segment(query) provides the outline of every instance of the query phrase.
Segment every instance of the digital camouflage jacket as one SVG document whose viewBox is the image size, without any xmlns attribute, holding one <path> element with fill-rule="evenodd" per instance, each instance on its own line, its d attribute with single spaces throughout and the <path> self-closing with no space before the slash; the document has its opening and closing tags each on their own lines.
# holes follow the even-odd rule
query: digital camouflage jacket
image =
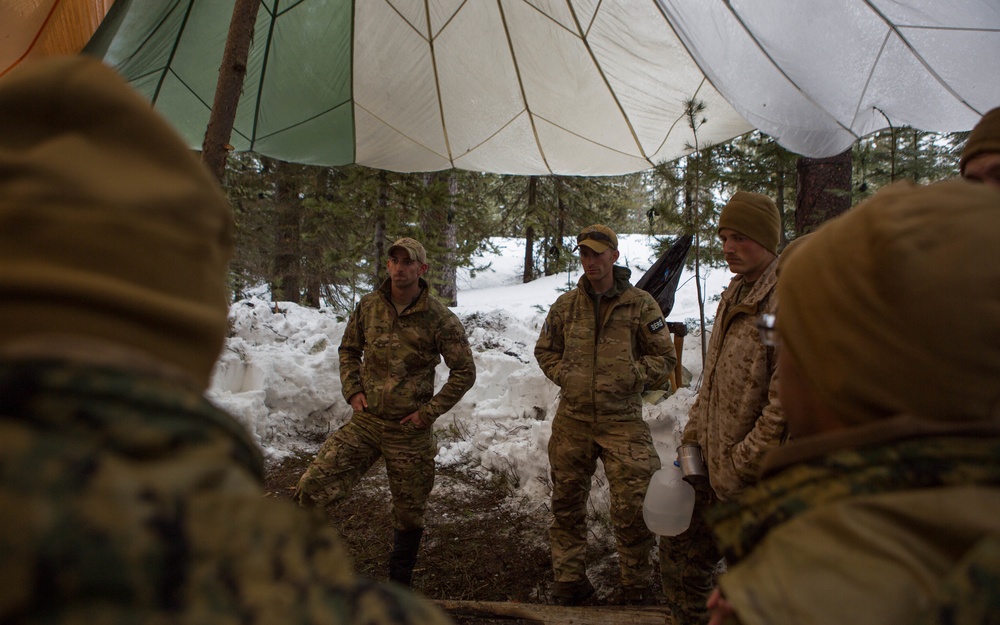
<svg viewBox="0 0 1000 625">
<path fill-rule="evenodd" d="M 707 514 L 729 567 L 718 583 L 744 625 L 811 623 L 882 625 L 941 622 L 989 622 L 982 618 L 1000 607 L 1000 427 L 989 433 L 926 437 L 869 443 L 858 437 L 830 452 L 813 454 L 768 471 L 759 483 L 745 490 L 735 500 L 716 507 Z M 793 443 L 772 456 L 796 454 L 801 447 L 823 441 L 821 436 Z M 978 619 L 955 619 L 959 615 L 979 614 Z M 901 430 L 907 427 L 905 418 L 898 418 Z"/>
<path fill-rule="evenodd" d="M 641 392 L 664 387 L 676 362 L 673 344 L 658 305 L 650 294 L 629 284 L 630 269 L 614 266 L 615 286 L 603 298 L 598 311 L 587 276 L 581 277 L 577 287 L 559 297 L 550 309 L 535 346 L 534 355 L 544 374 L 562 389 L 558 413 L 578 420 L 599 422 L 641 419 Z"/>
<path fill-rule="evenodd" d="M 379 289 L 362 297 L 347 325 L 339 351 L 341 378 L 344 398 L 348 400 L 359 391 L 366 394 L 369 412 L 386 419 L 401 419 L 417 410 L 425 422 L 431 423 L 454 406 L 474 384 L 476 373 L 473 357 L 464 328 L 456 315 L 440 302 L 429 295 L 427 283 L 420 279 L 421 292 L 416 301 L 398 315 L 390 299 L 390 280 L 385 280 Z M 438 393 L 434 393 L 435 369 L 443 357 L 450 371 L 447 380 Z"/>
<path fill-rule="evenodd" d="M 441 624 L 449 622 L 436 608 L 401 589 L 357 579 L 335 530 L 322 518 L 284 501 L 264 497 L 262 456 L 241 426 L 188 387 L 162 377 L 57 361 L 0 359 L 0 623 L 386 623 Z"/>
<path fill-rule="evenodd" d="M 777 395 L 777 362 L 775 350 L 761 342 L 756 324 L 760 313 L 775 313 L 778 304 L 775 289 L 778 260 L 776 258 L 738 304 L 733 300 L 744 278 L 736 276 L 722 295 L 708 347 L 702 385 L 689 412 L 689 419 L 682 435 L 682 443 L 698 443 L 702 448 L 713 490 L 723 500 L 729 499 L 747 485 L 755 482 L 764 455 L 771 446 L 779 444 L 785 434 L 785 420 Z"/>
</svg>

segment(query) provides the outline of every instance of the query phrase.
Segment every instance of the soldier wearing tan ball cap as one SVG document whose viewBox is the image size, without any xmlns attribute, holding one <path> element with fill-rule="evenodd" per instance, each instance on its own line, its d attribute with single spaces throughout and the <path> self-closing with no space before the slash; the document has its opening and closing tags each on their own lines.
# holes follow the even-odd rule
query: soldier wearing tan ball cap
<svg viewBox="0 0 1000 625">
<path fill-rule="evenodd" d="M 424 515 L 434 480 L 437 449 L 432 430 L 433 421 L 452 408 L 473 385 L 476 375 L 475 364 L 463 326 L 455 314 L 432 296 L 423 276 L 428 269 L 426 250 L 421 243 L 408 236 L 396 240 L 388 251 L 388 277 L 377 290 L 362 297 L 346 326 L 339 352 L 341 383 L 344 397 L 354 411 L 350 421 L 326 440 L 315 458 L 300 479 L 294 498 L 306 507 L 327 507 L 341 501 L 379 458 L 384 458 L 392 497 L 394 527 L 388 574 L 391 580 L 409 587 L 424 531 Z M 449 368 L 449 377 L 438 393 L 434 393 L 435 369 L 442 357 Z"/>
<path fill-rule="evenodd" d="M 559 605 L 579 605 L 595 593 L 587 574 L 585 553 L 587 542 L 587 501 L 598 458 L 602 461 L 611 493 L 611 518 L 618 550 L 623 603 L 643 603 L 650 599 L 652 533 L 646 528 L 641 510 L 647 486 L 660 464 L 647 424 L 642 419 L 641 392 L 664 387 L 677 360 L 660 308 L 650 294 L 629 284 L 630 270 L 614 264 L 619 257 L 617 234 L 609 227 L 599 224 L 584 228 L 577 238 L 583 272 L 576 288 L 560 296 L 550 309 L 535 347 L 534 356 L 545 375 L 560 388 L 561 396 L 548 446 L 553 491 L 552 496 L 553 521 L 550 533 L 554 578 L 552 596 Z"/>
</svg>

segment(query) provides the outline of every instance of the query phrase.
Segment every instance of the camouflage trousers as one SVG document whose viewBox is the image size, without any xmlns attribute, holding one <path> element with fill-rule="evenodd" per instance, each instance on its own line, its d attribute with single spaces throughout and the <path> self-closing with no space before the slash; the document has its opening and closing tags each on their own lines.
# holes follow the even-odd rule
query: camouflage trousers
<svg viewBox="0 0 1000 625">
<path fill-rule="evenodd" d="M 709 618 L 706 602 L 714 586 L 714 574 L 721 557 L 711 529 L 704 517 L 706 510 L 715 503 L 717 499 L 710 485 L 706 483 L 696 487 L 696 501 L 689 529 L 677 536 L 659 536 L 659 559 L 663 591 L 676 625 L 705 625 Z"/>
<path fill-rule="evenodd" d="M 343 499 L 380 457 L 384 457 L 392 500 L 394 527 L 399 530 L 423 528 L 427 501 L 433 486 L 435 471 L 434 458 L 438 450 L 431 427 L 421 428 L 410 423 L 403 425 L 396 420 L 387 420 L 366 412 L 355 412 L 351 420 L 326 440 L 313 461 L 300 479 L 294 497 L 303 507 L 329 506 Z"/>
<path fill-rule="evenodd" d="M 624 587 L 648 587 L 652 571 L 650 552 L 656 539 L 645 525 L 642 514 L 642 505 L 652 474 L 660 468 L 660 461 L 653 445 L 648 426 L 641 420 L 598 423 L 579 421 L 558 414 L 553 422 L 548 451 L 553 488 L 552 497 L 553 522 L 550 528 L 550 540 L 555 582 L 575 582 L 586 578 L 587 503 L 598 459 L 602 460 L 610 491 L 610 515 L 619 555 L 621 582 Z"/>
</svg>

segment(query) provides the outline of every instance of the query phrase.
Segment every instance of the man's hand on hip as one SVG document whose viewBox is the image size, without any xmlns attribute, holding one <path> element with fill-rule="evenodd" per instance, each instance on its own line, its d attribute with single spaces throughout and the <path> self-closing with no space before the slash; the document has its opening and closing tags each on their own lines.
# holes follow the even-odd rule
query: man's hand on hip
<svg viewBox="0 0 1000 625">
<path fill-rule="evenodd" d="M 407 423 L 411 423 L 420 428 L 425 428 L 430 426 L 430 422 L 426 421 L 420 416 L 419 411 L 415 411 L 404 418 L 400 422 L 401 425 L 406 425 Z"/>
<path fill-rule="evenodd" d="M 350 397 L 349 402 L 355 412 L 362 412 L 368 409 L 368 404 L 366 396 L 364 392 L 358 392 Z"/>
</svg>

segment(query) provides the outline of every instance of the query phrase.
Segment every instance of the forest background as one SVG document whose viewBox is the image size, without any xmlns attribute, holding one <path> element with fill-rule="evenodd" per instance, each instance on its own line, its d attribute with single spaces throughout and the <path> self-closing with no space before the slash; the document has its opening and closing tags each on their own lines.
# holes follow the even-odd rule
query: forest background
<svg viewBox="0 0 1000 625">
<path fill-rule="evenodd" d="M 968 133 L 936 134 L 903 127 L 876 133 L 857 142 L 847 153 L 829 160 L 840 170 L 839 183 L 819 189 L 821 196 L 830 199 L 809 215 L 796 214 L 802 195 L 811 192 L 803 184 L 811 159 L 800 158 L 757 131 L 723 144 L 693 148 L 688 157 L 625 176 L 594 177 L 501 175 L 457 170 L 428 173 L 396 173 L 357 166 L 321 167 L 282 162 L 252 153 L 233 153 L 227 162 L 226 184 L 237 218 L 237 246 L 231 269 L 233 301 L 266 290 L 273 301 L 289 301 L 312 307 L 327 307 L 339 317 L 348 315 L 357 299 L 384 279 L 387 247 L 399 236 L 412 236 L 425 244 L 432 270 L 427 276 L 436 295 L 451 306 L 457 303 L 456 272 L 460 266 L 477 272 L 473 262 L 490 244 L 490 237 L 514 237 L 525 239 L 524 282 L 560 272 L 576 261 L 571 237 L 591 223 L 606 223 L 618 232 L 653 235 L 664 250 L 680 235 L 692 234 L 696 241 L 687 265 L 720 265 L 722 257 L 715 230 L 720 209 L 736 190 L 760 192 L 774 199 L 783 217 L 782 245 L 888 184 L 905 179 L 923 184 L 958 175 L 958 156 Z M 700 110 L 692 110 L 688 121 L 695 131 L 705 120 Z"/>
</svg>

